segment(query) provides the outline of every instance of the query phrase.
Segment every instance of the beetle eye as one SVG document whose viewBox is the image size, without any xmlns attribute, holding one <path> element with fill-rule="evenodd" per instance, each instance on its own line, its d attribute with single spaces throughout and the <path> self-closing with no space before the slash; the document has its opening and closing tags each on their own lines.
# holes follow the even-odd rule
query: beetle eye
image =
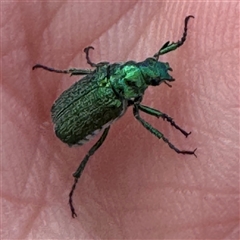
<svg viewBox="0 0 240 240">
<path fill-rule="evenodd" d="M 135 82 L 131 80 L 127 80 L 126 83 L 127 85 L 131 87 L 135 87 L 136 85 L 136 83 Z"/>
</svg>

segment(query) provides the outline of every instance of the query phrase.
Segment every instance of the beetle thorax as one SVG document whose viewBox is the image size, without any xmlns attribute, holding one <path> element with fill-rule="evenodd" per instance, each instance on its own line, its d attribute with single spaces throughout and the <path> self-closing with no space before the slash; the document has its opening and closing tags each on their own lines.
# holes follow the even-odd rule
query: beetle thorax
<svg viewBox="0 0 240 240">
<path fill-rule="evenodd" d="M 142 74 L 139 68 L 136 64 L 135 62 L 128 62 L 124 64 L 123 64 L 121 68 L 116 70 L 115 74 L 109 78 L 113 87 L 117 94 L 123 98 L 127 100 L 132 100 L 143 95 L 145 90 L 147 89 L 148 85 L 146 84 Z"/>
</svg>

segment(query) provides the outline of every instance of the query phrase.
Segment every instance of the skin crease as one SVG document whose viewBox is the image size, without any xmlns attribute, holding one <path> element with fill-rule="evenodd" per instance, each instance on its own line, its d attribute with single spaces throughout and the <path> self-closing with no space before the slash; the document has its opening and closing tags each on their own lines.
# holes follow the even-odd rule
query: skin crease
<svg viewBox="0 0 240 240">
<path fill-rule="evenodd" d="M 239 3 L 144 3 L 136 1 L 111 3 L 102 1 L 97 3 L 2 3 L 2 10 L 2 141 L 3 145 L 2 162 L 2 239 L 239 239 L 239 234 L 239 51 L 239 24 L 237 20 L 239 16 Z M 184 18 L 189 14 L 194 15 L 196 19 L 190 19 L 187 41 L 182 47 L 162 57 L 161 61 L 167 61 L 173 69 L 172 75 L 176 80 L 170 89 L 166 84 L 146 90 L 143 103 L 167 113 L 184 129 L 193 132 L 187 139 L 178 131 L 162 120 L 143 114 L 141 116 L 162 132 L 174 144 L 181 149 L 192 150 L 198 146 L 197 157 L 178 155 L 163 142 L 149 133 L 134 119 L 131 109 L 111 127 L 108 138 L 87 165 L 79 182 L 73 199 L 78 217 L 72 220 L 68 204 L 68 195 L 73 182 L 72 174 L 96 139 L 80 148 L 70 148 L 55 137 L 50 116 L 50 108 L 60 93 L 80 78 L 47 72 L 39 69 L 32 71 L 31 67 L 37 63 L 61 69 L 71 67 L 88 68 L 83 50 L 86 46 L 93 45 L 96 49 L 89 54 L 93 62 L 106 61 L 111 62 L 133 60 L 140 61 L 154 54 L 167 41 L 177 41 L 182 35 Z"/>
</svg>

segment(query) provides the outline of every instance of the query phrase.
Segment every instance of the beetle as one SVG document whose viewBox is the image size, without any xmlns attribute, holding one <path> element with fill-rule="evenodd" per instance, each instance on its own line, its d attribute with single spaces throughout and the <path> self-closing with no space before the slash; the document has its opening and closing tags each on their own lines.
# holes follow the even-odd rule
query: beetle
<svg viewBox="0 0 240 240">
<path fill-rule="evenodd" d="M 108 62 L 93 63 L 89 57 L 89 49 L 95 49 L 91 46 L 84 49 L 87 62 L 95 70 L 70 68 L 66 70 L 59 70 L 45 66 L 37 63 L 32 69 L 41 68 L 53 72 L 74 75 L 86 75 L 61 94 L 59 98 L 56 100 L 51 109 L 51 115 L 56 135 L 60 140 L 70 146 L 77 145 L 82 145 L 103 130 L 103 132 L 99 139 L 88 152 L 73 175 L 75 180 L 69 195 L 69 203 L 73 218 L 77 216 L 73 204 L 73 194 L 77 183 L 89 159 L 104 142 L 108 134 L 111 124 L 122 116 L 123 116 L 129 106 L 133 106 L 133 112 L 134 116 L 144 127 L 158 138 L 168 144 L 171 149 L 180 154 L 187 154 L 196 156 L 195 151 L 180 150 L 173 145 L 162 133 L 153 127 L 140 116 L 140 111 L 144 112 L 153 116 L 166 120 L 174 127 L 187 137 L 191 132 L 188 133 L 178 126 L 168 115 L 157 110 L 141 104 L 142 99 L 145 91 L 149 86 L 157 86 L 164 83 L 171 87 L 169 83 L 175 80 L 168 72 L 172 70 L 168 63 L 158 61 L 160 56 L 176 49 L 183 45 L 186 40 L 187 34 L 187 27 L 189 19 L 195 17 L 190 15 L 185 18 L 184 29 L 181 39 L 176 42 L 166 42 L 154 56 L 147 58 L 141 62 L 129 61 L 122 63 L 115 63 L 111 64 Z"/>
</svg>

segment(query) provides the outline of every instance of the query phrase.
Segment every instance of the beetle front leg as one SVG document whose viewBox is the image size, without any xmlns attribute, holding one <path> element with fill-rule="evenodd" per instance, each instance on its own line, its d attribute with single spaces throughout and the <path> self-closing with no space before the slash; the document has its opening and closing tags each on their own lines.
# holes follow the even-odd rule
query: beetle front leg
<svg viewBox="0 0 240 240">
<path fill-rule="evenodd" d="M 158 118 L 160 117 L 164 119 L 162 120 L 166 120 L 171 123 L 171 125 L 177 129 L 186 137 L 192 133 L 190 132 L 188 133 L 177 125 L 173 120 L 173 119 L 166 114 L 161 112 L 160 111 L 140 104 L 139 106 L 138 104 L 139 110 L 140 110 L 146 113 L 157 117 Z"/>
<path fill-rule="evenodd" d="M 139 110 L 139 105 L 135 104 L 133 108 L 133 113 L 135 117 L 144 127 L 158 138 L 161 139 L 163 139 L 164 142 L 168 144 L 169 147 L 179 154 L 185 154 L 194 155 L 196 158 L 195 150 L 196 152 L 196 148 L 194 151 L 180 150 L 173 145 L 163 134 L 153 127 L 147 122 L 140 117 Z"/>
<path fill-rule="evenodd" d="M 73 201 L 72 201 L 74 190 L 75 192 L 76 185 L 87 163 L 89 159 L 97 150 L 103 143 L 105 140 L 108 134 L 110 127 L 110 126 L 106 128 L 100 138 L 89 151 L 80 164 L 78 168 L 74 174 L 73 175 L 74 179 L 75 177 L 74 183 L 71 190 L 69 194 L 69 203 L 73 218 L 77 216 L 77 215 L 73 206 Z"/>
<path fill-rule="evenodd" d="M 159 56 L 165 54 L 178 48 L 186 41 L 187 33 L 187 28 L 188 22 L 190 18 L 194 18 L 194 16 L 190 15 L 185 18 L 184 26 L 184 30 L 183 33 L 182 38 L 175 43 L 175 42 L 170 43 L 169 41 L 164 44 L 159 51 L 155 54 L 154 53 L 154 57 L 156 58 L 157 61 L 159 58 Z"/>
</svg>

